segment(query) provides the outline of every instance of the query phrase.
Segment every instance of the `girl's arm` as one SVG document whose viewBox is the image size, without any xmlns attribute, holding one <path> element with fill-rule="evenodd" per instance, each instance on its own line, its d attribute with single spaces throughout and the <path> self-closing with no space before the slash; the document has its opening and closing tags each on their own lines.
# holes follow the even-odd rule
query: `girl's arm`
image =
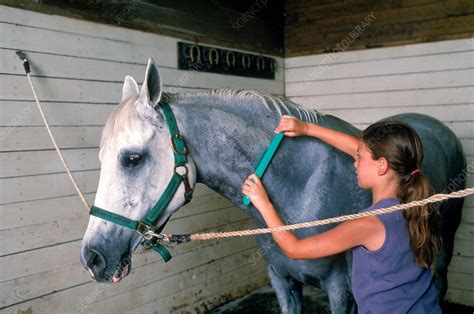
<svg viewBox="0 0 474 314">
<path fill-rule="evenodd" d="M 372 216 L 344 222 L 328 231 L 302 239 L 298 239 L 291 231 L 274 232 L 272 234 L 275 240 L 287 256 L 294 259 L 310 259 L 319 258 L 336 254 L 361 245 L 369 249 L 376 249 L 382 244 L 385 239 L 385 230 L 381 222 L 376 217 Z M 268 198 L 264 187 L 256 175 L 252 174 L 246 181 L 242 189 L 243 193 L 248 196 L 254 205 L 261 213 L 268 227 L 276 227 L 284 225 Z"/>
<path fill-rule="evenodd" d="M 314 124 L 302 121 L 292 116 L 283 116 L 278 126 L 275 131 L 276 133 L 285 132 L 285 135 L 292 137 L 304 135 L 315 137 L 320 139 L 328 144 L 333 146 L 356 159 L 357 155 L 357 150 L 359 143 L 359 139 L 348 134 Z"/>
</svg>

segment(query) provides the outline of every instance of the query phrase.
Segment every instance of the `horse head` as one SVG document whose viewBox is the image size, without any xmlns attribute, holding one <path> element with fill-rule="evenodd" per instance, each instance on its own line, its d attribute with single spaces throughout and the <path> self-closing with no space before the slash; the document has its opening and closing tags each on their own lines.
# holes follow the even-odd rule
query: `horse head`
<svg viewBox="0 0 474 314">
<path fill-rule="evenodd" d="M 93 207 L 102 208 L 109 212 L 133 221 L 141 221 L 154 206 L 166 188 L 169 181 L 178 172 L 175 161 L 172 142 L 165 117 L 159 107 L 163 97 L 161 80 L 158 69 L 150 58 L 148 63 L 144 82 L 140 91 L 135 80 L 131 76 L 126 76 L 123 87 L 121 101 L 108 119 L 102 133 L 99 156 L 101 162 L 100 179 Z M 143 235 L 112 221 L 91 215 L 82 243 L 81 254 L 81 263 L 87 269 L 94 280 L 101 282 L 118 282 L 131 271 L 131 255 L 143 239 Z M 171 215 L 175 211 L 186 202 L 184 184 L 180 184 L 176 192 L 154 223 L 157 231 L 161 231 Z M 186 168 L 189 186 L 194 187 L 196 180 L 196 169 L 193 161 L 188 155 L 185 166 L 179 168 Z"/>
</svg>

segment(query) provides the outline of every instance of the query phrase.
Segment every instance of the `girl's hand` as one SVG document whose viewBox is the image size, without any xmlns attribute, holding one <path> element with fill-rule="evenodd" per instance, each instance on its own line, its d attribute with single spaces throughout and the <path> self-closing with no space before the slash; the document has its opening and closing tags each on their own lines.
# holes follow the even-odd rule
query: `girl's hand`
<svg viewBox="0 0 474 314">
<path fill-rule="evenodd" d="M 253 204 L 260 212 L 266 208 L 270 203 L 267 192 L 266 192 L 265 188 L 259 178 L 255 174 L 251 174 L 247 179 L 242 187 L 242 192 L 250 199 Z"/>
<path fill-rule="evenodd" d="M 281 120 L 278 126 L 275 131 L 275 133 L 285 132 L 285 135 L 290 137 L 294 137 L 298 136 L 305 135 L 308 127 L 306 122 L 300 120 L 293 116 L 289 116 L 285 115 L 283 116 L 282 116 Z"/>
</svg>

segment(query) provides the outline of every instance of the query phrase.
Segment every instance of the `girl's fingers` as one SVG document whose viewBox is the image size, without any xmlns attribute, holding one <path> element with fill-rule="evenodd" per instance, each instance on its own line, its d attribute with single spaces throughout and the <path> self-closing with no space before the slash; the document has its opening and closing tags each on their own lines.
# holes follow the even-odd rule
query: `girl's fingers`
<svg viewBox="0 0 474 314">
<path fill-rule="evenodd" d="M 261 182 L 258 176 L 254 173 L 250 175 L 250 179 L 253 184 L 256 185 L 260 185 L 261 183 Z"/>
</svg>

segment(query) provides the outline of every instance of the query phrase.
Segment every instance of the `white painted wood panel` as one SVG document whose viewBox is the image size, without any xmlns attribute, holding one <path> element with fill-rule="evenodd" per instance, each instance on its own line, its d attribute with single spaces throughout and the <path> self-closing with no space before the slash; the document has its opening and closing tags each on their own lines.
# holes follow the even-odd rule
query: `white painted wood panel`
<svg viewBox="0 0 474 314">
<path fill-rule="evenodd" d="M 306 80 L 322 81 L 342 78 L 346 79 L 352 77 L 390 76 L 401 73 L 407 74 L 448 70 L 469 68 L 473 66 L 474 55 L 474 51 L 461 51 L 443 54 L 418 56 L 404 58 L 402 62 L 398 59 L 370 60 L 351 63 L 335 64 L 327 69 L 317 65 L 308 67 L 288 68 L 285 74 L 285 83 L 302 82 Z"/>
<path fill-rule="evenodd" d="M 312 107 L 322 111 L 330 109 L 367 108 L 371 108 L 392 107 L 397 106 L 401 107 L 426 106 L 444 106 L 448 104 L 461 104 L 472 103 L 474 99 L 474 86 L 468 86 L 464 87 L 448 87 L 432 88 L 413 90 L 402 90 L 347 94 L 301 96 L 296 95 L 291 97 L 294 101 L 303 105 Z"/>
<path fill-rule="evenodd" d="M 389 76 L 372 77 L 352 78 L 341 78 L 337 80 L 323 81 L 307 81 L 296 83 L 286 83 L 286 94 L 289 98 L 295 95 L 302 96 L 362 93 L 386 91 L 413 90 L 430 88 L 453 87 L 469 86 L 473 84 L 472 68 L 458 69 L 435 72 L 398 74 Z"/>
<path fill-rule="evenodd" d="M 316 55 L 285 59 L 286 93 L 293 101 L 346 120 L 361 129 L 378 120 L 399 113 L 412 112 L 430 115 L 444 122 L 461 140 L 467 159 L 468 170 L 466 184 L 470 187 L 474 186 L 474 49 L 471 39 L 456 40 L 376 49 L 343 52 L 336 55 Z M 467 197 L 464 204 L 462 221 L 456 234 L 453 261 L 449 268 L 449 287 L 447 299 L 452 302 L 473 306 L 474 294 L 473 278 L 474 252 L 474 232 L 473 228 L 474 214 L 474 197 Z"/>
<path fill-rule="evenodd" d="M 188 270 L 200 265 L 208 264 L 207 258 L 212 258 L 217 261 L 231 255 L 238 255 L 238 258 L 243 258 L 242 251 L 246 251 L 250 250 L 253 252 L 257 249 L 254 243 L 240 239 L 232 239 L 224 249 L 216 250 L 219 244 L 215 242 L 204 245 L 195 244 L 191 246 L 180 246 L 172 249 L 173 259 L 174 257 L 175 265 L 163 263 L 159 256 L 150 252 L 145 253 L 134 256 L 132 263 L 136 278 L 124 286 L 112 287 L 114 293 L 126 291 L 133 287 L 140 286 L 148 281 L 151 282 L 179 274 L 181 271 Z M 77 255 L 75 259 L 62 260 L 60 265 L 55 267 L 43 268 L 42 271 L 34 273 L 11 280 L 0 283 L 0 291 L 2 291 L 2 295 L 8 295 L 7 291 L 23 291 L 20 293 L 9 294 L 9 299 L 3 299 L 4 305 L 10 305 L 20 301 L 18 294 L 25 299 L 30 299 L 42 296 L 56 290 L 63 290 L 72 288 L 75 284 L 79 283 L 94 286 L 94 283 L 90 282 L 87 273 L 74 271 L 77 267 L 81 268 Z M 75 278 L 75 280 L 68 280 L 68 273 Z M 35 287 L 31 285 L 31 281 L 36 282 L 39 284 Z M 196 255 L 194 260 L 188 258 Z M 200 250 L 197 256 L 195 250 Z M 155 271 L 160 269 L 163 268 L 163 271 Z M 249 224 L 240 224 L 247 226 Z"/>
<path fill-rule="evenodd" d="M 440 55 L 448 53 L 473 50 L 472 40 L 466 39 L 462 40 L 454 40 L 416 44 L 406 45 L 395 47 L 380 48 L 364 50 L 349 51 L 336 54 L 336 58 L 330 59 L 335 61 L 330 64 L 335 64 L 357 62 L 372 60 L 379 60 L 402 59 L 407 57 L 433 55 Z M 299 67 L 304 67 L 318 65 L 324 60 L 329 57 L 325 54 L 288 58 L 285 59 L 285 69 L 289 69 Z"/>
<path fill-rule="evenodd" d="M 125 75 L 133 75 L 138 82 L 142 82 L 148 57 L 154 58 L 160 69 L 166 91 L 188 91 L 227 87 L 239 89 L 259 89 L 269 93 L 284 95 L 284 71 L 282 58 L 277 58 L 278 68 L 275 80 L 257 79 L 177 70 L 177 43 L 180 39 L 57 16 L 53 16 L 0 6 L 0 164 L 0 248 L 0 310 L 13 313 L 30 308 L 35 312 L 77 311 L 78 304 L 101 286 L 91 281 L 78 262 L 80 243 L 88 217 L 65 174 L 44 129 L 20 62 L 15 54 L 15 49 L 23 49 L 30 59 L 34 84 L 56 137 L 81 188 L 90 202 L 94 199 L 99 175 L 98 146 L 102 128 L 108 116 L 120 99 L 122 83 Z M 95 312 L 111 312 L 109 302 L 115 303 L 115 311 L 142 307 L 158 299 L 163 301 L 159 308 L 164 312 L 183 305 L 184 299 L 190 308 L 199 307 L 205 298 L 210 306 L 226 301 L 225 295 L 236 297 L 251 289 L 263 284 L 267 279 L 264 262 L 260 263 L 253 268 L 248 268 L 248 258 L 256 249 L 256 242 L 251 238 L 189 243 L 172 249 L 173 260 L 165 265 L 155 253 L 137 254 L 134 258 L 134 273 L 120 284 L 107 289 L 92 302 L 87 310 Z M 223 198 L 202 185 L 197 185 L 193 202 L 176 213 L 165 228 L 165 232 L 184 233 L 201 230 L 229 230 L 252 227 L 251 219 Z M 211 281 L 218 283 L 219 289 L 209 291 L 209 295 L 198 295 L 202 285 L 210 285 Z M 200 273 L 199 285 L 194 285 L 194 273 Z M 154 287 L 145 296 L 142 285 Z M 169 291 L 161 287 L 165 285 L 176 287 Z M 189 289 L 182 289 L 179 283 L 184 283 Z M 137 292 L 145 297 L 136 297 Z"/>
</svg>

